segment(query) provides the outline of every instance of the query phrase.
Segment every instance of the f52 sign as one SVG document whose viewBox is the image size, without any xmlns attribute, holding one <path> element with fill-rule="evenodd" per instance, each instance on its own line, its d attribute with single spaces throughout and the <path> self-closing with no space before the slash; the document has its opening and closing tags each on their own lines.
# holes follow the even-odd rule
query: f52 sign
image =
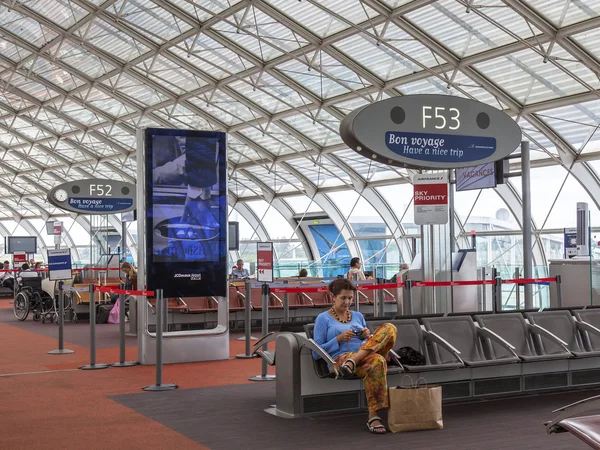
<svg viewBox="0 0 600 450">
<path fill-rule="evenodd" d="M 435 95 L 408 95 L 388 99 L 365 106 L 347 115 L 340 125 L 340 135 L 347 145 L 367 158 L 386 164 L 427 169 L 444 169 L 466 167 L 500 160 L 512 153 L 520 144 L 522 134 L 519 126 L 505 113 L 491 106 L 475 101 L 453 96 Z"/>
<path fill-rule="evenodd" d="M 114 180 L 88 179 L 63 184 L 56 187 L 49 192 L 48 197 L 48 201 L 55 206 L 64 210 L 80 213 L 93 214 L 121 213 L 134 210 L 136 207 L 136 186 L 130 183 Z"/>
</svg>

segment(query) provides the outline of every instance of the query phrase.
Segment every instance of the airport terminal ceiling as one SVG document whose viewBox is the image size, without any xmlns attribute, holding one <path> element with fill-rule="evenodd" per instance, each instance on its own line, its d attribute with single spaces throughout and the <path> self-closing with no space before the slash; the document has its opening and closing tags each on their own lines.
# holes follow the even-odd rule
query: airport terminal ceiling
<svg viewBox="0 0 600 450">
<path fill-rule="evenodd" d="M 230 205 L 243 223 L 243 240 L 269 239 L 294 241 L 306 249 L 297 224 L 298 217 L 324 210 L 349 243 L 350 252 L 365 255 L 369 237 L 383 238 L 402 255 L 407 247 L 406 236 L 417 233 L 412 218 L 410 171 L 377 164 L 346 148 L 338 135 L 339 123 L 347 113 L 365 104 L 394 96 L 422 93 L 446 94 L 475 99 L 506 111 L 520 126 L 532 149 L 533 226 L 537 234 L 537 265 L 552 256 L 552 241 L 540 241 L 539 235 L 575 225 L 575 202 L 589 201 L 593 225 L 600 226 L 600 91 L 600 0 L 253 0 L 0 0 L 0 234 L 41 234 L 46 219 L 65 214 L 46 203 L 46 191 L 63 182 L 94 177 L 136 181 L 135 134 L 137 127 L 187 128 L 226 131 L 229 135 L 229 177 Z M 500 236 L 510 236 L 520 229 L 520 177 L 491 190 L 456 193 L 456 233 L 465 234 L 474 229 Z M 69 218 L 72 227 L 86 228 L 85 220 Z M 519 158 L 512 160 L 512 171 L 518 171 Z"/>
</svg>

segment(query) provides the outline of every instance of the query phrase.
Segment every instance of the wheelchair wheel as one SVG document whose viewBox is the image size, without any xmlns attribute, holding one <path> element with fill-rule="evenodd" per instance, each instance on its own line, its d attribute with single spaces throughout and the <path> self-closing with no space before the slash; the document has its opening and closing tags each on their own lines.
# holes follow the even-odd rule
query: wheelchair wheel
<svg viewBox="0 0 600 450">
<path fill-rule="evenodd" d="M 19 321 L 23 321 L 27 319 L 29 312 L 30 307 L 29 300 L 28 296 L 23 292 L 19 292 L 15 297 L 13 304 L 13 308 L 15 316 Z"/>
</svg>

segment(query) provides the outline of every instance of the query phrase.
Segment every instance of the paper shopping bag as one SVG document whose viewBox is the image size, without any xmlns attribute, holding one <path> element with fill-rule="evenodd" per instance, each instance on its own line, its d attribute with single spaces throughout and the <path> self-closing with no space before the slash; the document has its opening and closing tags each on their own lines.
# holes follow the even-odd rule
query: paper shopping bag
<svg viewBox="0 0 600 450">
<path fill-rule="evenodd" d="M 395 433 L 400 432 L 439 429 L 443 429 L 442 408 L 442 386 L 418 386 L 401 387 L 401 386 L 389 388 L 389 397 L 388 426 L 389 430 Z"/>
</svg>

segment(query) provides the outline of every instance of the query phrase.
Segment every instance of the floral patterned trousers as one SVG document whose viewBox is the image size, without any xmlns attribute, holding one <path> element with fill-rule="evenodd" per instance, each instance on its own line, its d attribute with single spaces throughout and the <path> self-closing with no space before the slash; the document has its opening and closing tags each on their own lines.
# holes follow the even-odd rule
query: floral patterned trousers
<svg viewBox="0 0 600 450">
<path fill-rule="evenodd" d="M 372 350 L 369 354 L 356 365 L 355 375 L 363 379 L 368 405 L 369 412 L 372 412 L 389 407 L 389 403 L 386 372 L 387 374 L 387 354 L 395 345 L 397 333 L 397 329 L 393 324 L 385 323 L 375 330 L 372 337 L 367 340 L 361 347 L 360 350 Z M 337 364 L 341 365 L 355 354 L 353 351 L 336 356 L 335 361 Z"/>
</svg>

